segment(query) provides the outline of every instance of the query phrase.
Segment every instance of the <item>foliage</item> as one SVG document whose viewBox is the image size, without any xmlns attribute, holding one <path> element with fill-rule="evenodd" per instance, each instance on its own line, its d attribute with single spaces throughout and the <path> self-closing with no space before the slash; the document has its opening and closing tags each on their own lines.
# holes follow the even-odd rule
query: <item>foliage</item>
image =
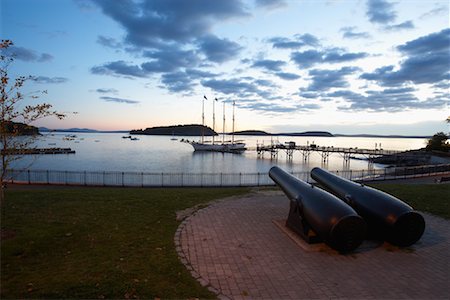
<svg viewBox="0 0 450 300">
<path fill-rule="evenodd" d="M 1 80 L 0 91 L 1 95 L 0 106 L 0 137 L 2 149 L 1 154 L 1 166 L 0 181 L 1 185 L 0 206 L 4 199 L 4 190 L 6 182 L 6 171 L 12 162 L 20 158 L 20 156 L 14 155 L 9 155 L 17 150 L 28 148 L 33 144 L 34 140 L 32 135 L 25 137 L 22 136 L 27 126 L 31 127 L 29 124 L 39 119 L 50 116 L 54 116 L 60 119 L 64 119 L 65 115 L 56 111 L 52 110 L 52 105 L 47 103 L 41 103 L 30 105 L 26 105 L 22 102 L 27 99 L 36 100 L 42 95 L 48 93 L 45 91 L 38 91 L 27 94 L 23 94 L 21 91 L 27 81 L 35 79 L 31 76 L 19 76 L 14 79 L 10 78 L 9 68 L 14 61 L 14 55 L 7 50 L 14 44 L 9 40 L 2 40 L 0 44 L 0 76 Z M 26 125 L 19 125 L 15 122 L 20 122 Z"/>
<path fill-rule="evenodd" d="M 443 132 L 438 132 L 430 139 L 428 141 L 426 148 L 426 150 L 430 151 L 434 150 L 441 151 L 447 151 L 447 153 L 450 149 L 450 145 L 446 142 L 448 138 L 448 136 Z"/>
<path fill-rule="evenodd" d="M 98 299 L 103 298 L 122 299 L 126 298 L 155 299 L 177 299 L 210 298 L 215 297 L 196 281 L 178 259 L 173 239 L 180 222 L 176 220 L 176 212 L 200 204 L 205 204 L 214 199 L 247 193 L 250 189 L 244 188 L 182 188 L 159 189 L 117 188 L 37 187 L 23 186 L 20 191 L 13 187 L 6 191 L 9 201 L 5 202 L 5 211 L 2 216 L 2 224 L 16 233 L 15 237 L 1 242 L 1 299 L 22 299 L 26 298 L 41 299 Z"/>
</svg>

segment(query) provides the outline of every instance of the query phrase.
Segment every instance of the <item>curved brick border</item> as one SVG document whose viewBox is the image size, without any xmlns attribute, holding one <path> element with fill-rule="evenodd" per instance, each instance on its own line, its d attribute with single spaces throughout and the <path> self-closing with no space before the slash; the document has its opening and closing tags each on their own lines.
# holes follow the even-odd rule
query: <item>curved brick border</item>
<svg viewBox="0 0 450 300">
<path fill-rule="evenodd" d="M 180 224 L 175 232 L 174 241 L 176 251 L 181 262 L 186 268 L 190 272 L 191 276 L 197 280 L 202 286 L 207 288 L 211 292 L 215 294 L 219 299 L 229 300 L 230 298 L 226 296 L 219 290 L 211 285 L 209 281 L 204 278 L 196 271 L 194 269 L 188 260 L 186 253 L 182 250 L 181 239 L 182 233 L 186 226 L 190 221 L 194 217 L 201 211 L 205 211 L 209 209 L 213 206 L 228 199 L 233 199 L 236 197 L 230 197 L 228 198 L 221 199 L 209 203 L 207 207 L 200 209 L 195 211 L 184 219 Z"/>
<path fill-rule="evenodd" d="M 325 246 L 307 250 L 303 249 L 275 225 L 274 221 L 285 218 L 288 211 L 288 200 L 280 193 L 257 193 L 247 196 L 234 197 L 214 202 L 207 207 L 199 210 L 183 220 L 176 232 L 174 240 L 180 260 L 199 283 L 222 299 L 326 299 L 335 298 L 358 299 L 400 299 L 411 298 L 434 299 L 448 298 L 449 259 L 450 221 L 424 213 L 427 225 L 424 236 L 419 242 L 409 248 L 399 248 L 386 244 L 364 244 L 356 251 L 348 255 L 341 255 Z"/>
</svg>

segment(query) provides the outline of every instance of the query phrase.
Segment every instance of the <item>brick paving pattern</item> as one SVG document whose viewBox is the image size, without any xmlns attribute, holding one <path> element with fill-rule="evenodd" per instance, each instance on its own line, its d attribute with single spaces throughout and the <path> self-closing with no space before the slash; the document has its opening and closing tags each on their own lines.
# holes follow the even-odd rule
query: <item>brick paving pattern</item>
<svg viewBox="0 0 450 300">
<path fill-rule="evenodd" d="M 342 255 L 323 244 L 301 247 L 274 223 L 287 217 L 289 201 L 281 192 L 258 192 L 247 196 L 221 201 L 199 211 L 185 220 L 180 226 L 175 237 L 175 241 L 180 258 L 198 281 L 224 299 L 335 299 L 339 298 L 356 299 L 449 299 L 449 225 L 449 221 L 423 213 L 427 226 L 422 239 L 413 246 L 403 249 L 386 244 L 377 244 L 373 242 L 366 242 L 352 254 Z"/>
</svg>

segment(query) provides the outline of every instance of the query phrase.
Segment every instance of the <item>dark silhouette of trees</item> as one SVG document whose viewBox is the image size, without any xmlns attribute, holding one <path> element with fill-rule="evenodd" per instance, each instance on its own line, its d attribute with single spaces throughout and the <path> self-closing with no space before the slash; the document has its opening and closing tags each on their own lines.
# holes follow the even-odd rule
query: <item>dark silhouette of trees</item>
<svg viewBox="0 0 450 300">
<path fill-rule="evenodd" d="M 0 206 L 3 202 L 5 196 L 4 191 L 6 187 L 7 179 L 7 171 L 12 162 L 20 158 L 20 156 L 11 154 L 19 150 L 31 147 L 36 136 L 34 127 L 29 124 L 39 119 L 52 116 L 63 119 L 65 114 L 52 110 L 52 105 L 47 103 L 41 103 L 29 105 L 25 105 L 24 100 L 26 99 L 37 100 L 42 94 L 46 94 L 46 91 L 40 91 L 24 94 L 21 91 L 27 81 L 35 79 L 31 76 L 19 76 L 11 79 L 8 73 L 9 68 L 14 61 L 14 54 L 9 51 L 14 43 L 10 40 L 2 40 L 0 44 L 0 78 L 1 82 L 0 87 L 1 98 L 0 103 L 0 122 L 1 162 L 0 183 L 1 183 Z"/>
<path fill-rule="evenodd" d="M 426 150 L 430 151 L 435 150 L 440 151 L 444 151 L 448 152 L 450 149 L 450 144 L 446 142 L 448 138 L 448 136 L 443 132 L 439 132 L 432 136 L 433 137 L 429 139 L 426 148 Z"/>
</svg>

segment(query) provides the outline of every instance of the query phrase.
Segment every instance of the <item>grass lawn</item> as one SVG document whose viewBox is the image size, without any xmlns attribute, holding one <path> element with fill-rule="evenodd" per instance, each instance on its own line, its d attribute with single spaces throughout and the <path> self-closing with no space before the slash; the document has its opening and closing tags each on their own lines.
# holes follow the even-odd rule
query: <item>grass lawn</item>
<svg viewBox="0 0 450 300">
<path fill-rule="evenodd" d="M 2 214 L 1 227 L 14 230 L 16 237 L 1 242 L 1 298 L 81 298 L 85 299 L 110 298 L 139 298 L 143 299 L 164 298 L 215 298 L 212 294 L 193 279 L 178 259 L 174 246 L 173 238 L 179 223 L 175 218 L 177 211 L 216 199 L 249 192 L 246 188 L 189 189 L 73 188 L 41 188 L 34 190 L 9 190 Z M 426 211 L 450 219 L 448 206 L 450 199 L 450 184 L 417 185 L 376 183 L 372 186 L 393 194 L 420 211 Z"/>
<path fill-rule="evenodd" d="M 378 183 L 376 184 L 371 184 L 372 187 L 382 190 L 395 196 L 412 206 L 415 210 L 428 212 L 450 220 L 450 212 L 449 208 L 450 198 L 450 184 L 388 184 Z"/>
<path fill-rule="evenodd" d="M 1 227 L 15 231 L 15 237 L 1 242 L 1 298 L 81 298 L 85 299 L 120 298 L 139 298 L 143 299 L 164 298 L 214 298 L 214 295 L 194 280 L 178 259 L 174 246 L 173 238 L 179 223 L 176 219 L 176 211 L 220 198 L 249 192 L 247 188 L 197 189 L 142 189 L 120 188 L 41 188 L 34 190 L 9 190 L 6 195 L 6 201 L 2 210 Z"/>
</svg>

